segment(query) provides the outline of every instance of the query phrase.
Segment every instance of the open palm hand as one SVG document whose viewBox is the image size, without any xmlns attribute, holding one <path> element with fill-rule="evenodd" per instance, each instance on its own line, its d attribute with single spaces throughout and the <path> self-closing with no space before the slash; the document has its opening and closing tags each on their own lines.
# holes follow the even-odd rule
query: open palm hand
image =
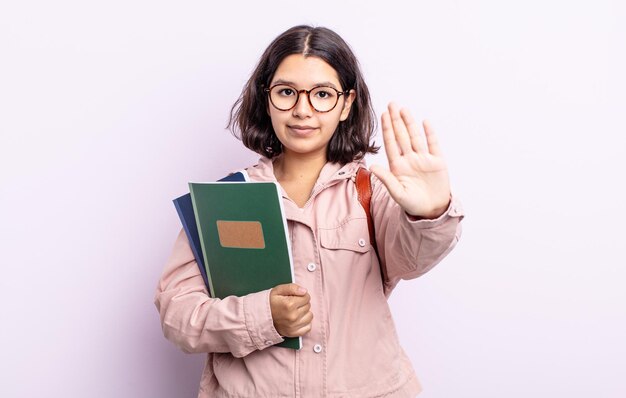
<svg viewBox="0 0 626 398">
<path fill-rule="evenodd" d="M 447 167 L 441 153 L 434 131 L 427 121 L 423 122 L 424 134 L 420 129 L 416 122 L 406 109 L 399 110 L 395 104 L 390 103 L 387 111 L 381 116 L 384 144 L 389 164 L 389 171 L 378 165 L 371 166 L 371 170 L 382 182 L 387 188 L 392 198 L 410 215 L 427 218 L 435 218 L 444 213 L 450 201 L 450 187 Z"/>
</svg>

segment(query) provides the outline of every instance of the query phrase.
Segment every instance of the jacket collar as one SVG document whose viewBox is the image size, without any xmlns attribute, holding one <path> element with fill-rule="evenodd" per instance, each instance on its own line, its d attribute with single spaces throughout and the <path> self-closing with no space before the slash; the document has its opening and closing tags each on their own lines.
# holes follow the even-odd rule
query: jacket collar
<svg viewBox="0 0 626 398">
<path fill-rule="evenodd" d="M 321 171 L 315 186 L 328 186 L 337 181 L 354 177 L 359 167 L 365 167 L 365 163 L 362 159 L 361 161 L 354 161 L 343 165 L 336 163 L 327 162 L 323 167 Z M 273 164 L 273 160 L 266 157 L 261 157 L 256 165 L 247 169 L 248 174 L 252 180 L 259 181 L 270 181 L 277 182 L 276 178 L 274 174 Z"/>
</svg>

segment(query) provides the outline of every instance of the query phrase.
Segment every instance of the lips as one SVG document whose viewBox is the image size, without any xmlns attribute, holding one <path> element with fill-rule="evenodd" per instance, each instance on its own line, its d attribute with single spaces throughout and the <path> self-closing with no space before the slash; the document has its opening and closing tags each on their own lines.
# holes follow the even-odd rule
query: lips
<svg viewBox="0 0 626 398">
<path fill-rule="evenodd" d="M 317 128 L 311 126 L 305 125 L 289 125 L 288 128 L 293 132 L 298 135 L 307 135 L 311 133 L 317 129 Z"/>
</svg>

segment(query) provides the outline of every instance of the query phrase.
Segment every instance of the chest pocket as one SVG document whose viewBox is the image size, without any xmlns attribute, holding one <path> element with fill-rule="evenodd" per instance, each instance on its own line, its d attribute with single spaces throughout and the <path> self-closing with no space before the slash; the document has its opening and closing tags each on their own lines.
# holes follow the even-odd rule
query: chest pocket
<svg viewBox="0 0 626 398">
<path fill-rule="evenodd" d="M 318 227 L 318 233 L 320 244 L 324 249 L 337 250 L 341 249 L 361 253 L 366 253 L 373 249 L 370 241 L 366 217 L 360 218 L 348 218 L 335 227 L 330 228 Z"/>
</svg>

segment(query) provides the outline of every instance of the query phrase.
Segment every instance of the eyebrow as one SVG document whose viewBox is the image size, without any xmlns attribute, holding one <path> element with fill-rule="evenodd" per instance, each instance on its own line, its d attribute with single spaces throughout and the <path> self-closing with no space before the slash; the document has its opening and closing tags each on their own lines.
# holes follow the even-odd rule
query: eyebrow
<svg viewBox="0 0 626 398">
<path fill-rule="evenodd" d="M 328 81 L 323 81 L 325 82 L 318 82 L 313 85 L 313 87 L 324 86 L 332 87 L 338 91 L 342 91 L 338 89 L 336 85 Z M 293 82 L 282 79 L 277 79 L 271 84 L 273 85 L 280 84 L 284 84 L 289 85 L 294 87 L 298 85 L 297 84 Z"/>
</svg>

